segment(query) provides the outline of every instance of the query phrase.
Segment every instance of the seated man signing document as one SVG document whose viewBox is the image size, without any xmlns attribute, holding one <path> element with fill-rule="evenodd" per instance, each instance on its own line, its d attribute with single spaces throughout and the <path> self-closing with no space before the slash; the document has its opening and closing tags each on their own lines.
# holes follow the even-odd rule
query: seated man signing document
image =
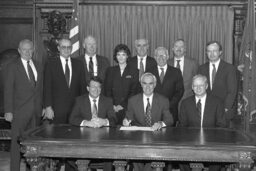
<svg viewBox="0 0 256 171">
<path fill-rule="evenodd" d="M 75 125 L 80 126 L 84 126 L 96 128 L 104 126 L 114 126 L 116 122 L 115 114 L 113 108 L 113 104 L 112 99 L 105 97 L 99 94 L 101 94 L 101 88 L 102 82 L 100 78 L 98 77 L 92 77 L 87 88 L 89 94 L 87 94 L 77 97 L 72 111 L 69 119 L 69 123 Z"/>
<path fill-rule="evenodd" d="M 144 73 L 141 77 L 140 81 L 143 91 L 143 93 L 135 95 L 128 100 L 128 105 L 125 118 L 123 121 L 123 125 L 126 126 L 141 126 L 152 127 L 153 131 L 158 130 L 166 126 L 171 126 L 173 123 L 173 119 L 172 115 L 169 110 L 169 103 L 168 99 L 161 95 L 156 93 L 154 93 L 154 89 L 156 86 L 156 78 L 153 74 L 149 73 Z"/>
</svg>

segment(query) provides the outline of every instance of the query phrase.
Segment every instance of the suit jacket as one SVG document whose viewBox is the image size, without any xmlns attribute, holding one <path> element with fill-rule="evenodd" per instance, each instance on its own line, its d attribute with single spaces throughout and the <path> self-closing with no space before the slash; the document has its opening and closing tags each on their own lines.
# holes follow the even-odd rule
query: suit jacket
<svg viewBox="0 0 256 171">
<path fill-rule="evenodd" d="M 192 95 L 193 95 L 192 86 L 192 78 L 197 74 L 198 66 L 197 62 L 194 60 L 193 59 L 184 57 L 184 61 L 183 76 L 184 92 L 182 99 L 184 99 Z M 168 61 L 168 65 L 175 67 L 174 64 L 174 58 L 170 58 Z"/>
<path fill-rule="evenodd" d="M 11 170 L 20 170 L 20 146 L 17 141 L 18 141 L 18 137 L 22 135 L 26 131 L 39 125 L 42 111 L 42 69 L 40 65 L 35 61 L 33 61 L 35 67 L 37 72 L 37 77 L 36 86 L 33 86 L 30 81 L 25 69 L 22 63 L 21 58 L 18 58 L 7 66 L 4 84 L 4 107 L 5 112 L 9 112 L 13 113 L 13 120 L 11 124 L 12 125 L 11 130 L 11 135 L 12 139 L 11 146 Z"/>
<path fill-rule="evenodd" d="M 111 97 L 113 100 L 114 105 L 120 105 L 126 109 L 128 101 L 128 97 L 129 98 L 134 95 L 137 94 L 139 85 L 138 70 L 133 68 L 128 65 L 126 67 L 124 71 L 123 72 L 122 77 L 121 74 L 119 65 L 116 66 L 113 66 L 108 68 L 106 73 L 106 77 L 104 83 L 105 93 L 107 97 Z"/>
<path fill-rule="evenodd" d="M 172 115 L 169 110 L 169 103 L 168 99 L 161 95 L 156 93 L 154 93 L 152 102 L 151 113 L 151 123 L 153 124 L 159 121 L 163 121 L 164 122 L 166 126 L 171 126 L 173 123 L 173 119 Z M 145 118 L 144 113 L 143 94 L 141 93 L 131 97 L 128 101 L 128 105 L 126 113 L 126 117 L 127 119 L 132 121 L 131 123 L 132 125 L 141 126 L 146 126 Z"/>
<path fill-rule="evenodd" d="M 104 81 L 107 68 L 110 66 L 109 60 L 105 57 L 98 55 L 96 55 L 97 65 L 97 74 L 98 74 L 97 76 L 103 81 Z M 90 79 L 91 79 L 90 76 L 87 66 L 85 58 L 85 55 L 83 55 L 77 58 L 77 59 L 81 60 L 83 62 L 85 75 L 86 80 L 86 84 L 89 85 Z"/>
<path fill-rule="evenodd" d="M 203 120 L 203 127 L 225 127 L 224 108 L 221 100 L 218 98 L 209 94 L 207 94 L 205 105 Z M 201 127 L 201 121 L 196 107 L 196 103 L 195 96 L 193 95 L 183 100 L 181 104 L 180 115 L 179 114 L 180 120 L 180 125 L 186 127 Z"/>
<path fill-rule="evenodd" d="M 150 72 L 155 75 L 157 79 L 157 83 L 155 88 L 154 91 L 168 98 L 169 99 L 170 111 L 172 113 L 175 123 L 178 119 L 178 104 L 183 95 L 184 91 L 183 80 L 182 75 L 180 70 L 171 66 L 168 65 L 167 68 L 163 81 L 163 83 L 161 83 L 157 66 L 149 69 L 149 73 Z"/>
<path fill-rule="evenodd" d="M 210 86 L 209 67 L 209 62 L 206 63 L 200 66 L 199 65 L 198 73 L 206 76 L 208 80 L 208 87 L 207 92 L 212 94 L 215 96 L 219 97 L 224 103 L 224 107 L 229 110 L 226 114 L 226 118 L 229 119 L 233 118 L 233 117 L 235 113 L 235 103 L 237 92 L 237 81 L 236 68 L 232 65 L 222 60 L 221 60 L 216 74 L 215 79 L 212 90 L 211 90 Z"/>
<path fill-rule="evenodd" d="M 86 92 L 86 85 L 85 80 L 84 69 L 82 64 L 79 60 L 71 58 L 72 72 L 72 76 L 70 86 L 69 88 L 67 84 L 61 62 L 59 57 L 55 58 L 52 58 L 46 63 L 44 79 L 44 107 L 52 106 L 55 114 L 53 121 L 55 123 L 68 123 L 68 118 L 72 108 L 75 98 L 76 97 L 81 95 Z"/>
<path fill-rule="evenodd" d="M 91 109 L 91 105 L 89 97 L 89 95 L 83 95 L 78 97 L 77 97 L 69 119 L 69 123 L 75 125 L 80 126 L 83 120 L 91 120 L 92 118 Z M 113 108 L 113 104 L 112 99 L 109 98 L 102 95 L 99 97 L 98 108 L 98 117 L 104 119 L 108 119 L 109 121 L 110 126 L 114 126 L 116 122 L 116 120 Z"/>
<path fill-rule="evenodd" d="M 145 72 L 147 72 L 149 68 L 156 66 L 157 66 L 157 64 L 154 58 L 149 56 L 147 56 L 145 70 Z M 138 64 L 137 56 L 132 57 L 129 61 L 129 64 L 134 67 L 137 68 Z"/>
</svg>

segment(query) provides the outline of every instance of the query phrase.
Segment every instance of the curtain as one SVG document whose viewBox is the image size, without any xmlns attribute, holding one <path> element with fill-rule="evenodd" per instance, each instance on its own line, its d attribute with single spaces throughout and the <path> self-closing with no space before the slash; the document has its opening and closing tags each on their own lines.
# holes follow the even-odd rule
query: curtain
<svg viewBox="0 0 256 171">
<path fill-rule="evenodd" d="M 83 41 L 84 37 L 88 35 L 92 35 L 97 38 L 98 48 L 98 54 L 108 57 L 113 65 L 113 50 L 116 45 L 120 43 L 127 44 L 134 56 L 135 54 L 134 41 L 139 38 L 145 38 L 149 40 L 149 55 L 154 57 L 154 49 L 160 46 L 163 46 L 169 49 L 170 57 L 173 57 L 172 49 L 174 41 L 181 38 L 184 39 L 187 45 L 187 57 L 196 59 L 199 64 L 205 63 L 207 59 L 205 51 L 205 46 L 208 41 L 215 40 L 219 41 L 223 46 L 223 59 L 231 63 L 233 62 L 233 31 L 234 13 L 233 9 L 226 6 L 172 6 L 168 5 L 164 6 L 160 5 L 106 5 L 85 5 L 80 5 L 80 29 L 81 27 L 80 41 Z M 84 53 L 82 50 L 80 53 Z"/>
</svg>

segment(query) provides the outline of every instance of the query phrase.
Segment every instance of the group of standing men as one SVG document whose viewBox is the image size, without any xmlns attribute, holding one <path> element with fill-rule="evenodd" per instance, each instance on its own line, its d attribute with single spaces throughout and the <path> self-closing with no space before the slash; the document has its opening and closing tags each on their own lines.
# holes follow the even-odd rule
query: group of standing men
<svg viewBox="0 0 256 171">
<path fill-rule="evenodd" d="M 174 58 L 169 58 L 168 50 L 163 47 L 156 48 L 154 58 L 148 55 L 149 42 L 145 39 L 135 40 L 136 56 L 129 58 L 130 52 L 127 46 L 122 44 L 117 46 L 114 58 L 119 63 L 119 68 L 111 67 L 107 58 L 96 54 L 97 46 L 95 37 L 89 36 L 84 39 L 83 46 L 86 53 L 76 59 L 70 57 L 72 45 L 69 39 L 61 39 L 58 44 L 59 56 L 49 59 L 46 64 L 44 70 L 37 62 L 32 59 L 34 46 L 30 40 L 22 40 L 19 44 L 18 50 L 20 54 L 19 58 L 7 67 L 4 94 L 5 118 L 12 123 L 11 166 L 11 171 L 19 171 L 20 156 L 18 138 L 28 129 L 39 125 L 41 117 L 55 123 L 69 123 L 80 126 L 97 127 L 117 125 L 115 124 L 146 126 L 151 126 L 155 131 L 167 126 L 178 125 L 190 127 L 222 127 L 227 126 L 234 115 L 235 100 L 237 89 L 236 68 L 220 58 L 222 54 L 222 48 L 219 42 L 215 41 L 209 42 L 206 47 L 206 51 L 209 61 L 198 67 L 197 62 L 186 55 L 186 46 L 184 40 L 180 39 L 175 41 L 173 48 Z M 119 94 L 125 94 L 115 99 L 115 90 Z M 121 118 L 117 119 L 119 111 L 124 111 Z M 116 74 L 119 81 L 115 83 L 115 79 L 110 80 Z"/>
</svg>

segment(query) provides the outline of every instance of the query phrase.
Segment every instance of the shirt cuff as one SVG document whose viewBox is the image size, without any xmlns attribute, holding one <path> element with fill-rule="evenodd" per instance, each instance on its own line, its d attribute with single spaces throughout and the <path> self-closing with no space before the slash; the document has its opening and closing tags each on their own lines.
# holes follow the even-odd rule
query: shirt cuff
<svg viewBox="0 0 256 171">
<path fill-rule="evenodd" d="M 104 126 L 109 126 L 109 121 L 110 120 L 106 119 L 107 124 Z"/>
<path fill-rule="evenodd" d="M 84 124 L 85 120 L 83 120 L 80 125 L 80 126 L 84 126 Z"/>
</svg>

